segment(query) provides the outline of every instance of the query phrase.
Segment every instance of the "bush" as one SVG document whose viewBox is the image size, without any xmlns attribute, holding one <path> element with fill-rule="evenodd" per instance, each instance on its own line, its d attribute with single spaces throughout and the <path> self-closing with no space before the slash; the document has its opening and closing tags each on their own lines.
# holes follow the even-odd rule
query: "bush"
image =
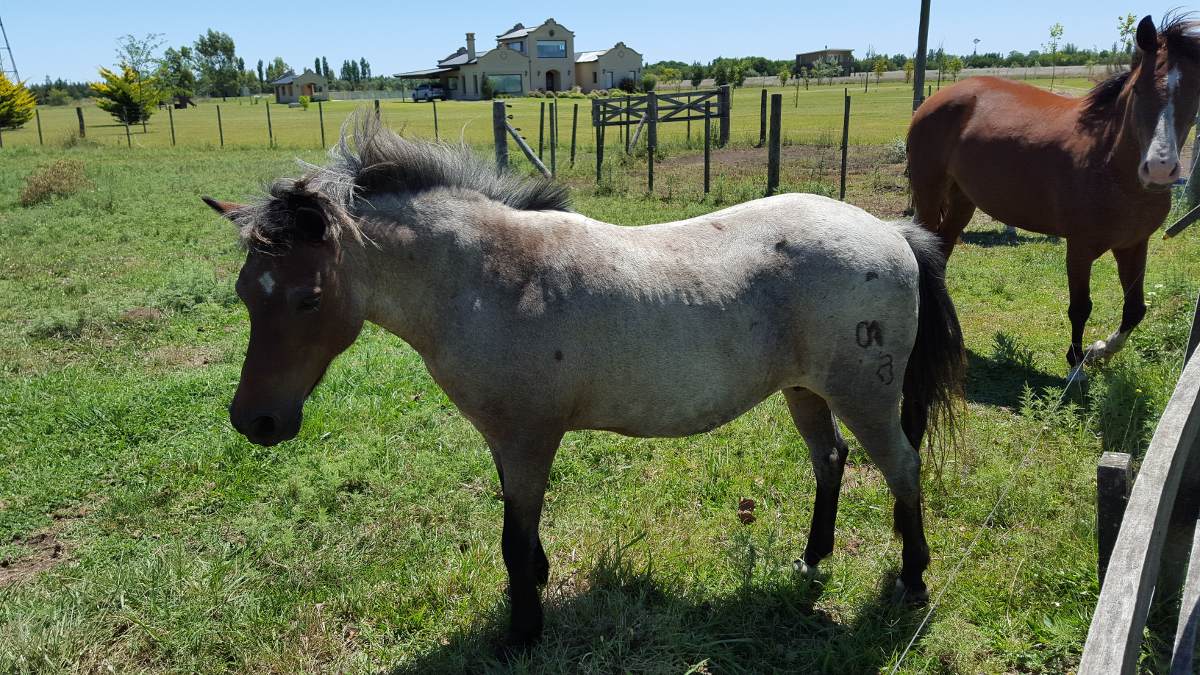
<svg viewBox="0 0 1200 675">
<path fill-rule="evenodd" d="M 641 86 L 643 92 L 651 92 L 656 88 L 657 80 L 655 76 L 651 74 L 645 74 L 642 78 Z"/>
<path fill-rule="evenodd" d="M 634 93 L 636 90 L 636 85 L 633 79 L 627 77 L 622 79 L 619 84 L 619 88 L 623 91 L 627 93 Z"/>
<path fill-rule="evenodd" d="M 125 66 L 120 76 L 104 68 L 100 68 L 100 74 L 105 81 L 89 85 L 97 95 L 97 106 L 109 113 L 120 122 L 131 125 L 149 120 L 161 98 L 156 79 L 151 77 L 142 78 L 133 69 Z"/>
<path fill-rule="evenodd" d="M 28 207 L 58 196 L 67 196 L 91 187 L 92 183 L 86 176 L 83 162 L 75 159 L 61 159 L 32 173 L 27 177 L 19 196 L 20 205 Z"/>
<path fill-rule="evenodd" d="M 46 95 L 46 104 L 50 106 L 64 106 L 69 104 L 71 100 L 69 92 L 60 88 L 51 88 Z"/>
<path fill-rule="evenodd" d="M 494 86 L 489 78 L 485 76 L 480 85 L 481 99 L 488 100 L 495 98 Z"/>
<path fill-rule="evenodd" d="M 36 99 L 30 91 L 20 82 L 12 82 L 0 72 L 0 128 L 19 128 L 33 117 L 36 106 Z"/>
<path fill-rule="evenodd" d="M 302 109 L 306 110 L 310 107 L 311 100 L 309 96 L 301 96 L 298 98 L 298 102 Z"/>
</svg>

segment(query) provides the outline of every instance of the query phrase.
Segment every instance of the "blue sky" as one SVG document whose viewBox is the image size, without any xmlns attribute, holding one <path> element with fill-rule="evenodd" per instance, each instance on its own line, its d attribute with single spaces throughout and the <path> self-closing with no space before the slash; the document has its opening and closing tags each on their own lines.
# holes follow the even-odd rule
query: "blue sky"
<svg viewBox="0 0 1200 675">
<path fill-rule="evenodd" d="M 0 3 L 0 12 L 22 80 L 40 81 L 47 75 L 74 80 L 95 80 L 97 67 L 113 64 L 115 39 L 122 34 L 163 33 L 169 45 L 189 44 L 209 27 L 229 33 L 248 65 L 280 55 L 294 67 L 311 66 L 314 56 L 325 56 L 335 70 L 344 59 L 366 57 L 377 75 L 428 67 L 463 44 L 465 31 L 475 31 L 480 49 L 494 46 L 494 36 L 518 21 L 534 26 L 550 16 L 575 31 L 577 50 L 606 48 L 619 40 L 644 53 L 648 62 L 669 58 L 706 61 L 718 56 L 762 55 L 773 58 L 792 58 L 797 51 L 832 46 L 889 53 L 915 51 L 919 0 L 840 2 L 805 1 L 741 3 L 700 0 L 684 3 L 641 2 L 531 3 L 526 14 L 516 16 L 499 2 L 472 0 L 449 2 L 317 2 L 294 0 L 268 2 L 209 0 L 202 2 L 102 3 L 69 0 L 36 0 L 17 3 Z M 1157 18 L 1174 4 L 1136 6 L 1126 0 L 994 0 L 990 2 L 933 0 L 929 43 L 956 53 L 970 53 L 973 38 L 980 38 L 980 51 L 1028 51 L 1046 42 L 1049 26 L 1057 21 L 1065 26 L 1064 40 L 1085 47 L 1110 45 L 1115 39 L 1118 14 L 1151 12 Z M 755 15 L 742 14 L 753 5 Z"/>
</svg>

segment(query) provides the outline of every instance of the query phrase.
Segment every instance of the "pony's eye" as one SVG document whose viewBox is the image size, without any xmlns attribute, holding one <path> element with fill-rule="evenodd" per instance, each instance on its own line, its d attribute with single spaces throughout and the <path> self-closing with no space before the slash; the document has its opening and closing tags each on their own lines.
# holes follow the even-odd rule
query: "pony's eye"
<svg viewBox="0 0 1200 675">
<path fill-rule="evenodd" d="M 303 312 L 311 312 L 319 309 L 321 297 L 320 293 L 315 293 L 302 298 L 298 306 L 298 311 Z"/>
</svg>

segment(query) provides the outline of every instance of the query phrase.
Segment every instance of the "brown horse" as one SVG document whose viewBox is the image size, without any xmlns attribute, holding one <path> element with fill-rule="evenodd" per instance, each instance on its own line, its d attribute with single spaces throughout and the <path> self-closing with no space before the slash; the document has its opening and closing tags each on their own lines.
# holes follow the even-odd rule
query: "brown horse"
<svg viewBox="0 0 1200 675">
<path fill-rule="evenodd" d="M 1182 16 L 1168 16 L 1158 31 L 1149 15 L 1137 25 L 1137 49 L 1131 69 L 1099 84 L 1085 98 L 1066 98 L 1029 85 L 996 78 L 972 77 L 933 96 L 914 114 L 908 136 L 908 166 L 917 220 L 941 236 L 946 257 L 978 208 L 1005 224 L 1065 238 L 1072 332 L 1067 359 L 1072 368 L 1084 360 L 1083 331 L 1092 307 L 1089 288 L 1092 263 L 1107 251 L 1113 251 L 1125 297 L 1121 325 L 1106 341 L 1096 341 L 1086 358 L 1102 358 L 1117 352 L 1146 312 L 1142 288 L 1149 236 L 1161 225 L 1171 206 L 1170 186 L 1181 176 L 1179 149 L 1196 114 L 1200 85 L 1200 36 L 1193 32 L 1195 24 Z"/>
</svg>

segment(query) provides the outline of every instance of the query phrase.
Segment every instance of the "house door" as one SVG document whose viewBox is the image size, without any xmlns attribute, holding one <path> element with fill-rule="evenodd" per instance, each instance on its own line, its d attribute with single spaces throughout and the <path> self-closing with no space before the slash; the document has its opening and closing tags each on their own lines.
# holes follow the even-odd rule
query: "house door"
<svg viewBox="0 0 1200 675">
<path fill-rule="evenodd" d="M 603 74 L 603 88 L 607 89 L 611 89 L 613 87 L 612 78 L 612 71 L 605 71 Z"/>
<path fill-rule="evenodd" d="M 546 76 L 545 91 L 557 91 L 557 71 L 551 70 L 546 72 Z"/>
</svg>

